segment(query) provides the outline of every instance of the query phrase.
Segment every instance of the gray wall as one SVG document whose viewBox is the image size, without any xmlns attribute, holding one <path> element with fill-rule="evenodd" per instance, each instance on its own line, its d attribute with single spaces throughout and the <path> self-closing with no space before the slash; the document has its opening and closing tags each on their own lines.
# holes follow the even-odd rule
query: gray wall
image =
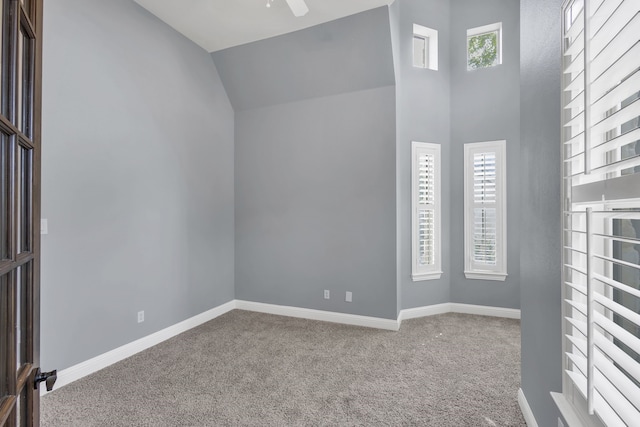
<svg viewBox="0 0 640 427">
<path fill-rule="evenodd" d="M 386 7 L 381 7 L 310 28 L 212 53 L 235 112 L 266 106 L 386 86 L 394 84 L 394 75 L 388 12 Z"/>
<path fill-rule="evenodd" d="M 235 219 L 236 259 L 235 291 L 237 299 L 396 319 L 395 174 L 395 91 L 388 8 L 378 9 L 293 33 L 214 53 L 213 57 L 236 111 L 235 166 Z M 353 303 L 345 303 L 345 291 L 353 291 Z M 247 88 L 258 84 L 253 101 Z M 323 289 L 331 290 L 331 300 L 323 299 Z"/>
<path fill-rule="evenodd" d="M 64 369 L 234 299 L 233 171 L 233 112 L 210 55 L 129 0 L 59 0 L 46 2 L 44 21 L 43 141 L 42 216 L 49 219 L 49 234 L 42 237 L 42 367 Z M 137 324 L 136 312 L 145 310 L 145 323 Z"/>
<path fill-rule="evenodd" d="M 561 308 L 561 183 L 560 102 L 560 59 L 561 55 L 560 34 L 561 0 L 521 0 L 521 179 L 521 232 L 527 238 L 521 247 L 520 260 L 521 276 L 522 388 L 539 426 L 557 426 L 558 411 L 550 396 L 550 391 L 561 391 L 562 383 Z"/>
<path fill-rule="evenodd" d="M 399 250 L 397 283 L 401 300 L 398 309 L 417 307 L 449 302 L 450 262 L 449 254 L 451 245 L 450 198 L 451 187 L 446 173 L 450 160 L 450 58 L 449 53 L 450 31 L 450 9 L 448 0 L 396 0 L 390 11 L 394 32 L 394 45 L 399 47 L 396 58 L 397 102 L 397 141 L 396 145 L 397 173 L 398 244 Z M 412 282 L 411 275 L 411 141 L 440 143 L 443 169 L 442 186 L 442 268 L 444 273 L 439 280 Z M 438 30 L 439 67 L 438 71 L 414 68 L 412 64 L 412 40 L 414 23 Z"/>
<path fill-rule="evenodd" d="M 452 0 L 451 5 L 451 127 L 452 152 L 450 174 L 452 198 L 451 203 L 451 302 L 514 308 L 520 308 L 520 171 L 520 107 L 519 84 L 520 73 L 519 54 L 520 47 L 519 26 L 519 2 L 515 0 Z M 464 195 L 463 189 L 464 165 L 463 147 L 465 143 L 490 141 L 506 139 L 507 161 L 507 269 L 508 276 L 505 281 L 467 280 L 464 275 Z M 502 21 L 503 63 L 495 67 L 467 71 L 466 46 L 466 29 L 490 24 Z"/>
<path fill-rule="evenodd" d="M 236 114 L 236 299 L 396 319 L 395 248 L 394 86 L 244 111 Z M 353 292 L 353 303 L 345 303 L 346 290 Z M 331 300 L 323 300 L 323 289 L 331 290 Z"/>
</svg>

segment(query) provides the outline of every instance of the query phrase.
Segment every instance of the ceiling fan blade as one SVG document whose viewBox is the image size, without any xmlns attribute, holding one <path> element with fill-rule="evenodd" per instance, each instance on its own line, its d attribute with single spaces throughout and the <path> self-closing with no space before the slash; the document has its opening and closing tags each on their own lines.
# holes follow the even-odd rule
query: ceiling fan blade
<svg viewBox="0 0 640 427">
<path fill-rule="evenodd" d="M 294 16 L 299 17 L 301 17 L 305 15 L 309 10 L 304 0 L 286 0 L 286 1 L 294 15 Z"/>
</svg>

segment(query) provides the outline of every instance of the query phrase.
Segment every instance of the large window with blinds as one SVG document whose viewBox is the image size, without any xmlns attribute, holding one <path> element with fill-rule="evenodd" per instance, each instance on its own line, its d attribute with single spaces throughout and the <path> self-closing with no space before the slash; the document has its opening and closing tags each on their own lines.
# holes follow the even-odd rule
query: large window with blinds
<svg viewBox="0 0 640 427">
<path fill-rule="evenodd" d="M 464 202 L 465 216 L 464 220 L 465 234 L 465 276 L 469 279 L 498 280 L 504 281 L 507 275 L 506 246 L 506 140 L 464 144 Z"/>
<path fill-rule="evenodd" d="M 439 144 L 412 142 L 412 277 L 413 281 L 436 279 L 442 276 L 441 265 L 441 153 Z"/>
<path fill-rule="evenodd" d="M 564 363 L 563 394 L 553 396 L 566 418 L 574 417 L 579 425 L 636 426 L 640 421 L 640 0 L 572 0 L 563 4 L 563 130 L 563 341 Z"/>
</svg>

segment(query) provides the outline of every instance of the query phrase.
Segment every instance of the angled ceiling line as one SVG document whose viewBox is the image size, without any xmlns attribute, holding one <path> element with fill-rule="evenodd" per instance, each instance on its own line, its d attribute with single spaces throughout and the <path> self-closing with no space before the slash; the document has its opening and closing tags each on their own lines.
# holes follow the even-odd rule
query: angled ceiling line
<svg viewBox="0 0 640 427">
<path fill-rule="evenodd" d="M 285 0 L 202 0 L 133 0 L 138 4 L 208 52 L 213 52 L 293 32 L 390 4 L 395 0 Z M 269 1 L 271 8 L 263 7 Z"/>
</svg>

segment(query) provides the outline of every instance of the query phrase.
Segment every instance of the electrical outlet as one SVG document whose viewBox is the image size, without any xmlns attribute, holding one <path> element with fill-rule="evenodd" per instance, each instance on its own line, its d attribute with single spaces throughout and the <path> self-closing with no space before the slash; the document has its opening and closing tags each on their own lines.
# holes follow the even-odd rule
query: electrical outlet
<svg viewBox="0 0 640 427">
<path fill-rule="evenodd" d="M 40 232 L 43 236 L 44 235 L 48 234 L 48 219 L 41 219 L 40 230 Z"/>
<path fill-rule="evenodd" d="M 347 302 L 352 302 L 352 292 L 350 291 L 346 291 L 346 295 L 345 300 Z"/>
<path fill-rule="evenodd" d="M 138 323 L 140 323 L 144 322 L 144 311 L 140 311 L 137 313 L 137 317 Z"/>
<path fill-rule="evenodd" d="M 330 299 L 330 291 L 328 290 L 324 290 L 324 299 Z"/>
</svg>

